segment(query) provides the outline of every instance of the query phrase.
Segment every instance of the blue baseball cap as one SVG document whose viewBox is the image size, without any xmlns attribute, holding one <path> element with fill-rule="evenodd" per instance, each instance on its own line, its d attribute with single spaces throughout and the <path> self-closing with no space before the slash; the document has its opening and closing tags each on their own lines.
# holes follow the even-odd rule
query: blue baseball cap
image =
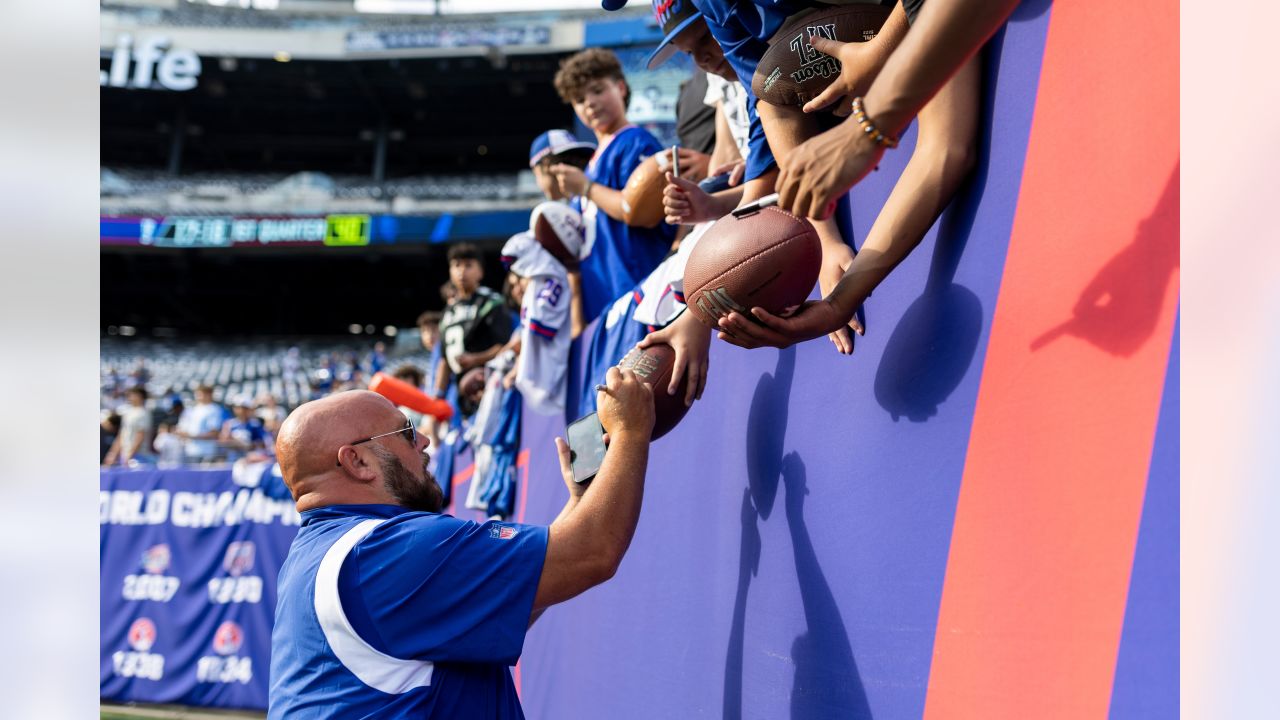
<svg viewBox="0 0 1280 720">
<path fill-rule="evenodd" d="M 646 68 L 652 70 L 665 62 L 679 50 L 672 44 L 672 40 L 702 16 L 691 0 L 652 0 L 654 16 L 664 35 L 663 39 L 646 61 Z"/>
<path fill-rule="evenodd" d="M 622 8 L 627 4 L 627 0 L 602 0 L 601 4 L 603 9 L 610 11 L 614 11 Z"/>
<path fill-rule="evenodd" d="M 529 164 L 531 168 L 548 155 L 557 155 L 573 151 L 589 151 L 593 154 L 597 147 L 595 143 L 578 139 L 566 130 L 554 129 L 543 133 L 536 138 L 531 145 Z"/>
</svg>

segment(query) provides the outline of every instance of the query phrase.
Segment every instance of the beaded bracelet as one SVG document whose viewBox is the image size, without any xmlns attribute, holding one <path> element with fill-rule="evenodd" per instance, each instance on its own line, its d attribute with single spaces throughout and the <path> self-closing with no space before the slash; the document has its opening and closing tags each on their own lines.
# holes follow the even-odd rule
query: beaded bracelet
<svg viewBox="0 0 1280 720">
<path fill-rule="evenodd" d="M 889 136 L 879 131 L 863 109 L 863 97 L 854 97 L 852 104 L 852 118 L 861 126 L 863 133 L 867 135 L 877 144 L 890 149 L 898 147 L 898 139 Z"/>
</svg>

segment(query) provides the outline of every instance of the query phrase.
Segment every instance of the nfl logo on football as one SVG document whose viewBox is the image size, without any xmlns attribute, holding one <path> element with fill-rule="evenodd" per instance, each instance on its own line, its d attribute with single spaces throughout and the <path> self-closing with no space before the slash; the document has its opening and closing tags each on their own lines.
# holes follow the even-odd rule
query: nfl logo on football
<svg viewBox="0 0 1280 720">
<path fill-rule="evenodd" d="M 224 683 L 238 682 L 245 685 L 252 680 L 252 658 L 234 655 L 243 647 L 244 635 L 242 628 L 234 621 L 227 621 L 219 625 L 213 637 L 211 645 L 215 655 L 201 657 L 197 664 L 197 682 Z"/>
<path fill-rule="evenodd" d="M 158 680 L 163 678 L 165 656 L 149 652 L 155 643 L 157 636 L 155 624 L 149 618 L 141 617 L 134 621 L 128 630 L 127 639 L 131 651 L 118 651 L 112 654 L 113 667 L 115 674 L 122 677 Z"/>
<path fill-rule="evenodd" d="M 123 579 L 122 596 L 125 600 L 167 602 L 174 596 L 181 584 L 179 578 L 165 574 L 170 567 L 171 553 L 168 544 L 158 544 L 146 550 L 141 557 L 140 566 L 144 573 L 127 575 Z"/>
</svg>

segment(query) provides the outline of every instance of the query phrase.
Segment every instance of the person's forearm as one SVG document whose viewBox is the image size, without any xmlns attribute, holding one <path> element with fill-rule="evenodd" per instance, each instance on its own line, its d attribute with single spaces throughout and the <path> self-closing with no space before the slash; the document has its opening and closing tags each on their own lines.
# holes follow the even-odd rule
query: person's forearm
<svg viewBox="0 0 1280 720">
<path fill-rule="evenodd" d="M 764 174 L 743 184 L 743 193 L 739 205 L 750 203 L 774 192 L 779 169 L 775 167 Z"/>
<path fill-rule="evenodd" d="M 611 434 L 609 448 L 602 465 L 588 490 L 569 513 L 552 524 L 552 532 L 562 533 L 561 537 L 574 537 L 577 541 L 589 543 L 592 552 L 609 559 L 611 567 L 617 567 L 628 547 L 638 522 L 643 494 L 643 485 L 649 449 L 649 437 L 621 432 Z"/>
<path fill-rule="evenodd" d="M 481 366 L 496 357 L 504 349 L 504 344 L 500 343 L 494 345 L 487 349 L 476 354 L 478 361 L 475 366 Z"/>
<path fill-rule="evenodd" d="M 451 371 L 446 360 L 442 356 L 437 365 L 435 375 L 435 396 L 439 398 L 445 397 L 451 375 Z"/>
<path fill-rule="evenodd" d="M 578 271 L 568 272 L 568 278 L 571 295 L 570 315 L 571 319 L 571 337 L 575 338 L 581 333 L 585 326 L 581 295 L 581 276 Z"/>
<path fill-rule="evenodd" d="M 745 185 L 739 185 L 710 195 L 711 199 L 715 203 L 716 213 L 716 217 L 722 217 L 741 205 L 745 190 Z"/>
<path fill-rule="evenodd" d="M 864 99 L 864 109 L 882 133 L 896 137 L 940 89 L 982 46 L 1003 24 L 1018 4 L 1018 0 L 930 0 L 921 10 L 916 22 L 873 82 Z"/>
<path fill-rule="evenodd" d="M 569 517 L 569 516 L 576 508 L 580 500 L 580 496 L 570 495 L 570 496 L 566 503 L 553 521 L 553 524 L 560 522 Z"/>
<path fill-rule="evenodd" d="M 615 220 L 622 222 L 626 221 L 623 205 L 623 197 L 621 191 L 602 185 L 593 181 L 588 187 L 584 197 L 596 204 L 598 208 Z"/>
<path fill-rule="evenodd" d="M 910 160 L 877 217 L 858 255 L 833 293 L 833 299 L 842 310 L 852 313 L 874 289 L 920 242 L 950 202 L 976 162 L 976 147 L 980 112 L 981 58 L 969 59 L 960 72 L 949 81 L 920 112 L 918 137 Z"/>
</svg>

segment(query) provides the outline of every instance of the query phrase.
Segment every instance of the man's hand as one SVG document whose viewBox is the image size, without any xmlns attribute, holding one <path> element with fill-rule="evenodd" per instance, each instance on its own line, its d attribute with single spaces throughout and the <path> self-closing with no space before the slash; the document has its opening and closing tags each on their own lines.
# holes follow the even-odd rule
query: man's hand
<svg viewBox="0 0 1280 720">
<path fill-rule="evenodd" d="M 827 299 L 804 303 L 796 312 L 785 318 L 777 317 L 759 307 L 751 309 L 752 315 L 761 322 L 755 322 L 735 311 L 719 320 L 719 338 L 737 346 L 750 349 L 766 346 L 781 348 L 833 333 L 849 323 L 852 313 L 845 313 Z"/>
<path fill-rule="evenodd" d="M 853 249 L 843 243 L 839 245 L 831 245 L 824 247 L 819 279 L 819 287 L 824 297 L 828 297 L 841 280 L 854 258 Z M 866 331 L 855 315 L 849 321 L 847 327 L 840 328 L 828 336 L 840 353 L 846 355 L 852 354 L 854 347 L 854 339 L 849 331 L 862 335 Z"/>
<path fill-rule="evenodd" d="M 563 191 L 568 195 L 574 196 L 583 194 L 587 186 L 587 178 L 583 170 L 568 164 L 561 163 L 550 166 L 550 171 Z"/>
<path fill-rule="evenodd" d="M 704 191 L 696 184 L 682 177 L 675 177 L 668 171 L 665 176 L 667 184 L 663 192 L 663 199 L 666 223 L 674 225 L 691 225 L 721 217 L 727 212 L 720 207 L 715 198 Z"/>
<path fill-rule="evenodd" d="M 634 372 L 627 370 L 619 370 L 616 366 L 610 368 L 606 376 L 606 388 L 597 394 L 598 417 L 604 430 L 612 437 L 631 435 L 650 438 L 655 419 L 653 397 L 649 386 L 638 379 Z"/>
<path fill-rule="evenodd" d="M 710 176 L 717 176 L 726 173 L 730 173 L 730 177 L 728 183 L 728 187 L 735 187 L 741 183 L 745 173 L 745 161 L 739 159 L 722 165 L 712 170 Z"/>
<path fill-rule="evenodd" d="M 878 45 L 877 38 L 867 42 L 841 42 L 815 35 L 809 38 L 811 47 L 836 59 L 841 63 L 841 74 L 821 93 L 802 107 L 805 113 L 819 112 L 834 105 L 832 113 L 843 118 L 849 115 L 853 98 L 864 94 L 888 57 Z"/>
<path fill-rule="evenodd" d="M 777 183 L 780 207 L 797 215 L 824 221 L 834 210 L 838 198 L 873 169 L 879 162 L 885 149 L 860 130 L 860 126 L 851 119 L 846 119 L 837 126 L 806 141 L 793 149 L 782 164 Z"/>
<path fill-rule="evenodd" d="M 672 347 L 675 353 L 671 380 L 665 392 L 673 396 L 678 390 L 686 373 L 690 379 L 687 385 L 685 400 L 686 406 L 691 406 L 695 399 L 700 399 L 704 391 L 709 365 L 708 351 L 712 331 L 699 321 L 690 311 L 686 310 L 665 328 L 649 334 L 636 346 L 642 349 L 659 344 L 666 344 Z"/>
<path fill-rule="evenodd" d="M 566 441 L 559 437 L 555 437 L 555 443 L 563 480 L 568 490 L 572 502 L 580 499 L 586 490 L 587 484 L 574 482 L 571 460 L 571 451 Z"/>
</svg>

